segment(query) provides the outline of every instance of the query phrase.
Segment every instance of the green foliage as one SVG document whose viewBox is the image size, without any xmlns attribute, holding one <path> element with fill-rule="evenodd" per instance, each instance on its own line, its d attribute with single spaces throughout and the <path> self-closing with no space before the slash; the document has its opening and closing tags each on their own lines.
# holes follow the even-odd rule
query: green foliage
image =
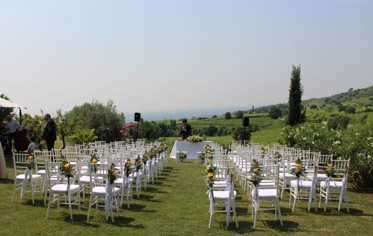
<svg viewBox="0 0 373 236">
<path fill-rule="evenodd" d="M 251 136 L 251 129 L 249 128 L 244 127 L 240 126 L 241 127 L 237 127 L 235 131 L 233 132 L 232 137 L 235 141 L 245 141 L 250 140 Z"/>
<path fill-rule="evenodd" d="M 93 129 L 79 129 L 81 130 L 76 130 L 73 135 L 66 137 L 74 144 L 81 144 L 90 142 L 94 141 L 99 137 L 93 133 L 95 133 L 95 130 Z"/>
<path fill-rule="evenodd" d="M 270 109 L 269 113 L 269 117 L 271 117 L 273 119 L 277 119 L 282 116 L 282 111 L 279 107 L 273 106 Z"/>
<path fill-rule="evenodd" d="M 141 121 L 139 124 L 139 129 L 140 131 L 139 136 L 140 138 L 144 138 L 149 141 L 153 141 L 159 138 L 160 134 L 161 134 L 161 130 L 154 120 L 153 122 L 147 121 Z"/>
<path fill-rule="evenodd" d="M 373 189 L 372 185 L 366 187 L 366 182 L 361 181 L 365 178 L 370 181 L 373 177 L 373 166 L 370 161 L 373 155 L 373 124 L 357 125 L 351 128 L 344 130 L 329 130 L 323 125 L 306 123 L 306 124 L 294 126 L 295 127 L 288 126 L 283 129 L 281 133 L 281 137 L 277 140 L 281 144 L 285 144 L 291 147 L 300 148 L 303 150 L 310 150 L 313 152 L 320 152 L 323 154 L 333 154 L 333 158 L 350 159 L 351 169 L 352 173 L 355 173 L 352 182 L 355 189 L 364 190 Z M 367 169 L 361 169 L 365 164 Z"/>
<path fill-rule="evenodd" d="M 25 114 L 23 117 L 23 124 L 28 131 L 28 136 L 34 136 L 36 140 L 35 139 L 35 143 L 40 143 L 40 142 L 42 139 L 42 135 L 44 131 L 45 124 L 44 115 L 36 115 L 33 117 L 28 114 Z"/>
<path fill-rule="evenodd" d="M 350 105 L 346 107 L 345 110 L 346 114 L 355 114 L 356 108 Z"/>
<path fill-rule="evenodd" d="M 238 111 L 235 115 L 235 118 L 238 119 L 242 119 L 244 115 L 242 111 Z"/>
<path fill-rule="evenodd" d="M 225 119 L 232 119 L 231 113 L 230 112 L 226 112 L 225 115 Z"/>
<path fill-rule="evenodd" d="M 291 75 L 291 81 L 290 86 L 288 104 L 289 102 L 289 112 L 287 120 L 287 124 L 293 126 L 299 124 L 304 123 L 305 119 L 305 108 L 303 111 L 302 100 L 301 102 L 303 91 L 303 89 L 300 81 L 301 81 L 300 75 L 301 71 L 300 66 L 296 67 L 293 64 L 293 67 Z"/>
<path fill-rule="evenodd" d="M 65 114 L 64 118 L 65 118 L 71 121 L 78 119 L 83 121 L 83 129 L 95 129 L 95 133 L 100 140 L 108 142 L 118 140 L 120 140 L 122 137 L 119 131 L 120 131 L 125 118 L 123 113 L 117 114 L 116 107 L 111 100 L 105 105 L 98 102 L 99 101 L 94 101 L 91 103 L 86 103 L 80 106 L 75 106 L 72 110 Z"/>
</svg>

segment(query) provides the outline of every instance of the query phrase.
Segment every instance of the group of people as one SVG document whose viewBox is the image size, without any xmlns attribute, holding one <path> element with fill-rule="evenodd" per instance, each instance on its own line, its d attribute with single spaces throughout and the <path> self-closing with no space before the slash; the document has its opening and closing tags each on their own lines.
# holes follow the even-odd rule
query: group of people
<svg viewBox="0 0 373 236">
<path fill-rule="evenodd" d="M 6 118 L 6 124 L 4 118 L 0 117 L 0 140 L 3 148 L 5 148 L 5 153 L 11 153 L 13 149 L 13 143 L 15 134 L 20 127 L 20 123 L 15 119 L 14 119 L 12 115 L 8 115 Z M 42 137 L 40 142 L 45 141 L 46 144 L 49 151 L 54 148 L 54 143 L 56 140 L 56 125 L 50 114 L 45 114 L 44 118 L 46 123 Z M 30 136 L 29 139 L 28 152 L 32 154 L 36 146 L 35 142 L 36 140 L 34 136 Z M 26 150 L 21 150 L 24 151 Z"/>
</svg>

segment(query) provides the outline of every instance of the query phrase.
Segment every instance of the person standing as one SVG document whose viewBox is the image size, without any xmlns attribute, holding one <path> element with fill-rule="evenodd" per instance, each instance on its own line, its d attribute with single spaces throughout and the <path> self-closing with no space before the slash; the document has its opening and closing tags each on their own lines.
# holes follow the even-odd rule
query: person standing
<svg viewBox="0 0 373 236">
<path fill-rule="evenodd" d="M 187 123 L 187 119 L 183 119 L 182 122 L 182 126 L 180 131 L 180 135 L 182 135 L 182 139 L 184 140 L 191 135 L 191 130 L 192 130 L 191 126 Z"/>
<path fill-rule="evenodd" d="M 56 125 L 54 121 L 51 118 L 50 114 L 46 113 L 48 114 L 45 114 L 44 118 L 46 122 L 46 124 L 42 137 L 42 141 L 45 140 L 49 152 L 52 149 L 54 149 L 54 143 L 56 140 Z"/>
<path fill-rule="evenodd" d="M 7 153 L 10 153 L 12 149 L 12 142 L 14 139 L 14 133 L 17 129 L 19 127 L 19 123 L 18 121 L 14 119 L 12 115 L 9 115 L 6 117 L 7 121 L 7 122 L 5 126 L 5 129 L 8 136 L 8 140 Z"/>
</svg>

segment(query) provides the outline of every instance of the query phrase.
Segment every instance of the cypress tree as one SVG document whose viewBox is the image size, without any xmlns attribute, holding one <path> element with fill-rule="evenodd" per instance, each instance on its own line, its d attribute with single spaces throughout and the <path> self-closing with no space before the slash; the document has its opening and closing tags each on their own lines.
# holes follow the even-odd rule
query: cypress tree
<svg viewBox="0 0 373 236">
<path fill-rule="evenodd" d="M 302 104 L 302 100 L 303 88 L 301 84 L 301 80 L 300 76 L 301 70 L 300 65 L 296 68 L 293 64 L 293 69 L 292 69 L 290 81 L 289 98 L 288 100 L 289 106 L 288 108 L 289 110 L 287 121 L 287 125 L 293 126 L 299 124 L 304 123 L 305 119 L 305 109 L 302 113 L 303 108 Z"/>
</svg>

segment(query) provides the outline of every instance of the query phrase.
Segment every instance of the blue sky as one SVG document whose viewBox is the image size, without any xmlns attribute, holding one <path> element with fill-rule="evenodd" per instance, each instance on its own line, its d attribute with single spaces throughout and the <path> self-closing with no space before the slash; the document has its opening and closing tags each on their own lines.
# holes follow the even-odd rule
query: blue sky
<svg viewBox="0 0 373 236">
<path fill-rule="evenodd" d="M 57 110 L 70 111 L 74 106 L 95 100 L 105 103 L 112 99 L 119 112 L 124 112 L 130 119 L 135 111 L 141 112 L 226 107 L 237 107 L 248 108 L 287 102 L 292 65 L 302 65 L 301 80 L 304 90 L 303 99 L 328 96 L 346 91 L 350 88 L 358 89 L 373 85 L 373 0 L 312 0 L 184 1 L 9 1 L 0 0 L 0 91 L 17 103 L 27 107 L 26 113 L 40 114 L 40 109 L 53 114 Z"/>
</svg>

